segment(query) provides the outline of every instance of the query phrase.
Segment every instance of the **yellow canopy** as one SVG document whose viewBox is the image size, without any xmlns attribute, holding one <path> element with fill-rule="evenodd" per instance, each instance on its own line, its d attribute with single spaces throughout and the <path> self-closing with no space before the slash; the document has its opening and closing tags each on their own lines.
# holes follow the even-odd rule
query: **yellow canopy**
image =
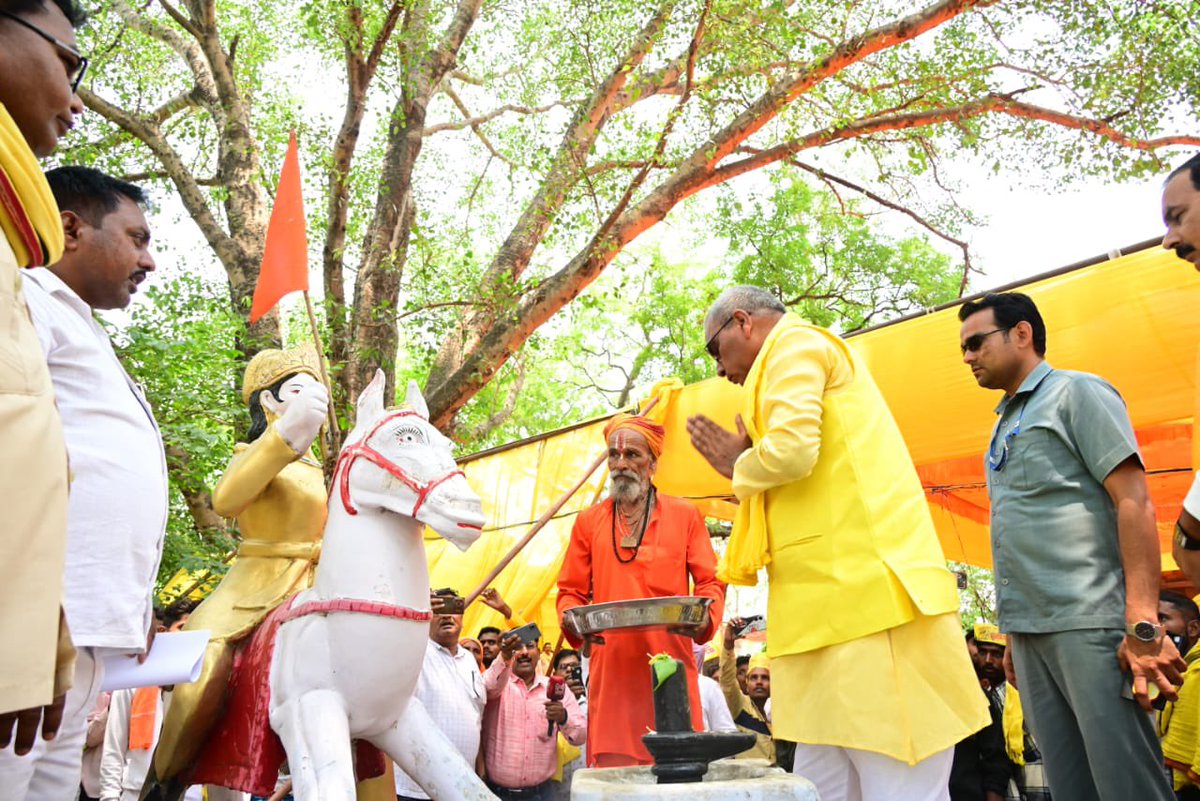
<svg viewBox="0 0 1200 801">
<path fill-rule="evenodd" d="M 1164 570 L 1176 569 L 1169 557 L 1169 535 L 1190 481 L 1197 345 L 1200 341 L 1200 280 L 1190 266 L 1165 251 L 1149 247 L 1129 255 L 1050 275 L 1018 287 L 1036 300 L 1048 328 L 1047 360 L 1056 367 L 1097 373 L 1114 384 L 1127 402 L 1150 476 L 1164 550 Z M 899 424 L 923 482 L 947 558 L 986 567 L 991 564 L 983 457 L 1000 395 L 977 387 L 959 352 L 957 305 L 865 331 L 848 339 L 868 363 Z M 432 535 L 426 540 L 433 586 L 469 592 L 544 510 L 573 484 L 604 447 L 601 419 L 461 460 L 471 484 L 482 497 L 488 521 L 480 541 L 465 554 Z M 684 425 L 687 416 L 701 411 L 731 429 L 742 390 L 719 378 L 684 387 L 667 383 L 655 389 L 663 398 L 649 415 L 665 425 L 668 433 L 655 482 L 662 492 L 692 499 L 710 517 L 732 519 L 729 482 L 710 468 L 689 443 Z M 493 584 L 517 612 L 538 623 L 547 637 L 556 638 L 555 583 L 575 513 L 600 499 L 606 477 L 602 467 Z M 466 612 L 464 637 L 485 625 L 505 626 L 496 614 L 477 602 Z"/>
</svg>

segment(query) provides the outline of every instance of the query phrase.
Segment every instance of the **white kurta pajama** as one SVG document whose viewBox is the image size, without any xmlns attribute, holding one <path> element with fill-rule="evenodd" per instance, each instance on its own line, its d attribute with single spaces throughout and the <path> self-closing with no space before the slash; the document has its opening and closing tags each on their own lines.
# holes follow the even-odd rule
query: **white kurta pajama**
<svg viewBox="0 0 1200 801">
<path fill-rule="evenodd" d="M 59 735 L 48 744 L 39 738 L 31 754 L 18 758 L 9 750 L 0 752 L 0 785 L 6 797 L 53 801 L 73 798 L 79 787 L 87 715 L 94 705 L 102 679 L 99 660 L 109 654 L 141 654 L 153 615 L 152 592 L 160 561 L 167 517 L 167 472 L 161 437 L 146 398 L 118 361 L 107 334 L 93 318 L 91 308 L 48 268 L 22 270 L 24 295 L 50 371 L 66 440 L 72 478 L 67 517 L 67 549 L 63 592 L 66 617 L 79 656 Z"/>
</svg>

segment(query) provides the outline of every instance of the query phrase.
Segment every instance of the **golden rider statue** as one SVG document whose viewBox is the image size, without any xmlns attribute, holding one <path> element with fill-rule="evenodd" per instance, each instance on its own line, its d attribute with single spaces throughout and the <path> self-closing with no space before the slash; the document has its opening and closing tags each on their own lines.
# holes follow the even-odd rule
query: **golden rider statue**
<svg viewBox="0 0 1200 801">
<path fill-rule="evenodd" d="M 246 443 L 237 443 L 232 460 L 213 493 L 214 511 L 227 518 L 236 518 L 242 539 L 234 562 L 219 585 L 189 617 L 186 630 L 212 630 L 200 677 L 197 682 L 176 686 L 154 758 L 154 774 L 160 782 L 173 778 L 193 762 L 218 715 L 229 678 L 236 643 L 251 633 L 267 614 L 292 594 L 311 585 L 319 555 L 326 514 L 327 493 L 320 463 L 309 453 L 326 417 L 330 397 L 321 381 L 316 352 L 308 346 L 292 350 L 263 350 L 246 367 L 242 393 L 252 420 Z"/>
</svg>

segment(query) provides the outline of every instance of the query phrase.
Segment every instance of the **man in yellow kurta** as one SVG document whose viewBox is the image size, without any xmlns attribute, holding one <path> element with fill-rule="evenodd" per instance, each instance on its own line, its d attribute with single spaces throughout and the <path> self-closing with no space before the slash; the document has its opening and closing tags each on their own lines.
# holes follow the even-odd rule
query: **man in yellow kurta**
<svg viewBox="0 0 1200 801">
<path fill-rule="evenodd" d="M 59 211 L 36 159 L 48 157 L 82 108 L 72 82 L 82 74 L 83 61 L 74 49 L 74 26 L 81 20 L 76 8 L 66 0 L 0 5 L 0 507 L 4 513 L 0 532 L 0 749 L 12 747 L 17 754 L 28 754 L 35 737 L 56 732 L 74 669 L 74 654 L 60 609 L 65 555 L 68 471 L 65 445 L 46 362 L 22 296 L 19 268 L 49 264 L 61 258 L 65 240 Z"/>
<path fill-rule="evenodd" d="M 250 444 L 241 443 L 213 494 L 214 509 L 224 517 L 236 517 L 242 538 L 235 563 L 212 594 L 192 613 L 184 629 L 212 631 L 199 681 L 176 686 L 153 762 L 158 782 L 176 777 L 193 762 L 221 708 L 236 643 L 252 632 L 267 614 L 290 595 L 311 585 L 325 523 L 327 495 L 321 465 L 308 454 L 325 418 L 329 396 L 320 381 L 316 352 L 306 348 L 288 351 L 270 350 L 261 352 L 247 365 L 242 394 L 251 409 Z"/>
<path fill-rule="evenodd" d="M 717 471 L 730 478 L 740 504 L 719 578 L 731 583 L 754 585 L 759 568 L 766 567 L 769 583 L 767 652 L 771 655 L 772 714 L 775 737 L 797 743 L 794 771 L 814 781 L 823 801 L 901 799 L 916 801 L 945 799 L 954 744 L 989 723 L 989 713 L 961 638 L 955 580 L 946 565 L 916 472 L 895 421 L 865 365 L 840 338 L 789 313 L 771 294 L 755 286 L 726 289 L 707 313 L 704 334 L 720 375 L 747 388 L 736 434 L 700 415 L 687 423 L 693 444 Z"/>
</svg>

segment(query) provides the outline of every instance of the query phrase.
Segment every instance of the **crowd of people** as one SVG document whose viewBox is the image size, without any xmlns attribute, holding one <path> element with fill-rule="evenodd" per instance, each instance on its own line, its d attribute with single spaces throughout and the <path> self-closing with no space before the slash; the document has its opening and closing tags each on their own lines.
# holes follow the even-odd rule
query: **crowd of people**
<svg viewBox="0 0 1200 801">
<path fill-rule="evenodd" d="M 1121 395 L 1101 377 L 1049 365 L 1045 324 L 1033 300 L 1019 293 L 988 294 L 960 305 L 959 348 L 979 387 L 1001 393 L 985 458 L 999 626 L 975 626 L 963 641 L 957 592 L 903 437 L 865 363 L 838 335 L 800 319 L 765 289 L 738 285 L 713 301 L 698 332 L 720 375 L 746 390 L 732 430 L 699 413 L 686 421 L 689 442 L 731 485 L 738 512 L 720 565 L 697 507 L 657 491 L 654 478 L 666 431 L 644 416 L 616 415 L 604 430 L 611 494 L 576 517 L 558 580 L 557 606 L 568 648 L 542 641 L 493 589 L 481 596 L 507 623 L 464 638 L 453 591 L 432 593 L 429 638 L 414 698 L 500 799 L 565 798 L 575 769 L 648 764 L 641 736 L 654 725 L 647 655 L 666 654 L 684 665 L 693 729 L 753 733 L 747 758 L 763 758 L 812 780 L 823 800 L 1194 799 L 1200 792 L 1200 611 L 1188 598 L 1160 591 L 1160 552 L 1142 457 Z M 178 793 L 221 708 L 237 644 L 294 591 L 311 583 L 319 558 L 327 495 L 320 464 L 309 453 L 330 408 L 315 353 L 264 350 L 248 364 L 242 390 L 252 423 L 213 495 L 215 512 L 237 520 L 242 540 L 226 581 L 184 622 L 155 616 L 153 596 L 168 512 L 166 455 L 152 409 L 118 358 L 94 311 L 125 308 L 155 265 L 143 189 L 88 167 L 40 168 L 83 109 L 76 91 L 88 64 L 73 42 L 80 14 L 71 0 L 0 0 L 0 441 L 5 520 L 0 542 L 0 796 L 13 799 L 134 798 L 144 782 Z M 106 659 L 144 657 L 158 629 L 177 624 L 213 631 L 197 683 L 100 694 Z M 697 624 L 599 635 L 574 629 L 569 609 L 603 602 L 681 595 L 708 598 L 707 615 Z M 1200 268 L 1200 155 L 1169 174 L 1163 192 L 1164 246 Z M 737 654 L 744 619 L 723 620 L 727 584 L 753 585 L 766 569 L 769 654 Z M 1172 554 L 1192 584 L 1200 586 L 1200 480 L 1183 503 Z M 397 798 L 425 798 L 422 788 L 397 769 Z"/>
</svg>

